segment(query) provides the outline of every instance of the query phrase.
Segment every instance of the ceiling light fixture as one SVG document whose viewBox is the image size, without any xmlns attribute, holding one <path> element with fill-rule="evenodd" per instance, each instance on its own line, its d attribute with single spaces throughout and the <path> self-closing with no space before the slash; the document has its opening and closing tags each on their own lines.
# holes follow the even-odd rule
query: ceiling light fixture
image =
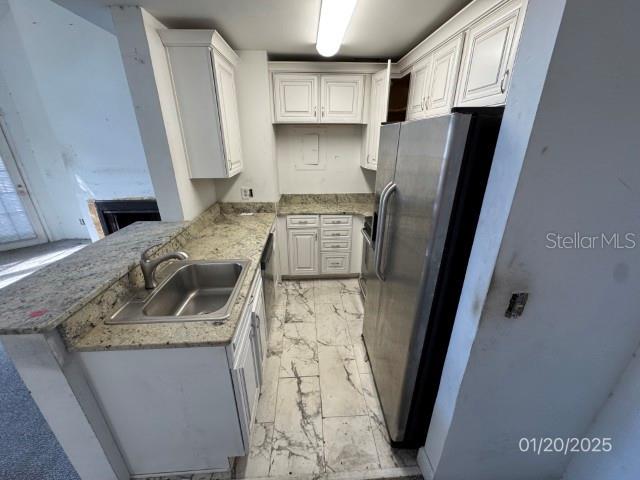
<svg viewBox="0 0 640 480">
<path fill-rule="evenodd" d="M 345 33 L 354 11 L 357 0 L 322 0 L 321 4 L 320 15 L 317 37 L 316 48 L 319 54 L 325 57 L 330 57 L 334 55 L 338 52 Z"/>
</svg>

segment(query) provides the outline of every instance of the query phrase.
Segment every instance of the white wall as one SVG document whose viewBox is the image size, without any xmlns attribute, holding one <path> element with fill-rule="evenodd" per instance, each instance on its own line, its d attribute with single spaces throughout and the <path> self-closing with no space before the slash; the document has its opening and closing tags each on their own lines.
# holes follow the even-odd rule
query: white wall
<svg viewBox="0 0 640 480">
<path fill-rule="evenodd" d="M 613 450 L 608 453 L 580 453 L 573 457 L 563 477 L 564 480 L 599 480 L 604 479 L 627 480 L 636 480 L 640 475 L 640 456 L 637 449 L 640 444 L 640 379 L 640 350 L 636 352 L 622 377 L 585 436 L 591 438 L 599 438 L 608 437 L 612 439 Z"/>
<path fill-rule="evenodd" d="M 231 179 L 216 180 L 216 187 L 219 200 L 225 202 L 241 202 L 240 187 L 253 188 L 254 196 L 250 201 L 259 202 L 277 202 L 279 198 L 278 175 L 276 160 L 274 128 L 272 124 L 269 104 L 270 92 L 267 51 L 236 51 L 240 58 L 236 73 L 236 83 L 243 155 L 243 171 Z"/>
<path fill-rule="evenodd" d="M 640 6 L 631 0 L 622 0 L 616 8 L 595 0 L 566 0 L 566 7 L 556 0 L 530 2 L 498 147 L 458 311 L 435 412 L 424 450 L 437 479 L 560 479 L 570 458 L 561 454 L 534 455 L 518 451 L 520 437 L 563 437 L 584 435 L 635 352 L 640 339 L 638 284 L 640 280 L 640 258 L 636 249 L 559 250 L 546 248 L 547 232 L 592 234 L 638 232 L 638 188 L 640 181 L 637 153 L 640 149 L 637 86 L 640 82 L 640 65 L 630 60 L 638 55 L 635 34 Z M 529 291 L 529 300 L 521 318 L 507 319 L 504 315 L 512 291 Z"/>
<path fill-rule="evenodd" d="M 87 196 L 96 199 L 108 199 L 132 197 L 153 197 L 153 192 L 116 39 L 114 35 L 75 15 L 49 0 L 11 0 L 11 7 L 52 127 L 63 149 L 62 154 L 68 167 Z"/>
<path fill-rule="evenodd" d="M 14 18 L 8 9 L 0 19 L 0 101 L 0 107 L 7 130 L 7 136 L 36 206 L 39 210 L 48 236 L 52 240 L 68 238 L 88 238 L 87 229 L 78 222 L 83 215 L 76 193 L 76 185 L 63 160 L 61 148 L 46 116 L 44 106 L 21 40 Z"/>
<path fill-rule="evenodd" d="M 371 193 L 375 186 L 375 172 L 371 172 L 360 167 L 360 159 L 362 154 L 363 132 L 363 127 L 359 125 L 326 125 L 320 126 L 278 125 L 276 129 L 277 159 L 280 192 L 284 194 L 307 193 L 319 194 L 326 193 Z M 326 164 L 322 169 L 314 170 L 301 170 L 296 168 L 296 160 L 300 155 L 300 137 L 305 133 L 317 133 L 321 135 L 320 146 L 320 155 L 325 158 Z"/>
<path fill-rule="evenodd" d="M 152 181 L 161 215 L 164 220 L 191 220 L 217 200 L 214 180 L 190 181 L 188 173 L 184 147 L 181 136 L 177 110 L 173 93 L 168 62 L 165 51 L 157 30 L 167 28 L 144 10 L 138 7 L 113 6 L 111 10 L 129 87 L 131 94 Z"/>
<path fill-rule="evenodd" d="M 72 236 L 97 238 L 87 207 L 87 200 L 154 196 L 115 37 L 110 33 L 48 0 L 9 0 L 10 14 L 4 19 L 13 25 L 2 33 L 12 39 L 5 44 L 15 48 L 2 48 L 0 64 L 17 116 L 7 120 L 19 159 L 31 177 L 51 178 L 47 171 L 54 169 L 58 177 L 46 182 L 46 187 L 36 181 L 32 191 L 53 239 Z M 19 128 L 24 128 L 32 143 L 49 143 L 41 152 L 29 153 L 30 148 L 20 138 Z M 56 216 L 48 211 L 51 200 L 55 206 Z M 34 93 L 39 100 L 38 107 L 31 97 Z M 78 221 L 82 217 L 88 227 L 82 227 Z M 65 168 L 55 164 L 60 157 Z M 55 204 L 63 201 L 64 207 Z"/>
</svg>

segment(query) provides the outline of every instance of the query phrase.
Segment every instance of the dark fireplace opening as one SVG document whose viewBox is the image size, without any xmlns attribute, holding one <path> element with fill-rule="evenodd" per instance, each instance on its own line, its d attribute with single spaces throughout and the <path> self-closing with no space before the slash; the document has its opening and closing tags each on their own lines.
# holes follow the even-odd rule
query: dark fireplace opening
<svg viewBox="0 0 640 480">
<path fill-rule="evenodd" d="M 139 221 L 157 221 L 161 220 L 156 200 L 95 200 L 96 211 L 104 234 L 108 235 L 133 223 Z"/>
</svg>

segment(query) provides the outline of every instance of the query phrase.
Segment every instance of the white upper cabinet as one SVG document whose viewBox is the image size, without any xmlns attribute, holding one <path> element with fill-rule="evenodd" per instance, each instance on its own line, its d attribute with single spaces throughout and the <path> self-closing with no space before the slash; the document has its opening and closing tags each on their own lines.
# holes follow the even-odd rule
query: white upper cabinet
<svg viewBox="0 0 640 480">
<path fill-rule="evenodd" d="M 503 104 L 506 99 L 510 75 L 515 58 L 523 10 L 519 3 L 508 7 L 484 18 L 470 28 L 467 33 L 467 38 L 463 58 L 456 102 L 456 106 L 482 106 Z"/>
<path fill-rule="evenodd" d="M 432 70 L 429 81 L 427 90 L 426 109 L 427 115 L 438 115 L 449 112 L 453 104 L 463 42 L 463 36 L 459 35 L 435 50 L 432 56 Z"/>
<path fill-rule="evenodd" d="M 337 74 L 333 75 L 321 75 L 321 123 L 362 123 L 362 115 L 364 91 L 364 75 L 346 75 Z"/>
<path fill-rule="evenodd" d="M 426 100 L 426 86 L 430 80 L 432 61 L 431 54 L 424 59 L 415 64 L 411 70 L 410 84 L 407 109 L 407 120 L 419 118 L 423 115 L 426 108 L 425 102 Z"/>
<path fill-rule="evenodd" d="M 459 34 L 436 49 L 414 65 L 411 72 L 410 87 L 408 102 L 407 114 L 408 120 L 423 118 L 448 113 L 453 105 L 457 77 L 463 41 L 463 35 Z"/>
<path fill-rule="evenodd" d="M 273 111 L 274 123 L 363 123 L 364 84 L 365 80 L 365 75 L 339 74 L 327 74 L 274 72 L 272 76 L 273 96 Z"/>
<path fill-rule="evenodd" d="M 365 143 L 365 151 L 362 160 L 361 167 L 371 170 L 377 170 L 378 153 L 381 124 L 387 120 L 391 67 L 391 62 L 389 61 L 386 69 L 381 70 L 372 76 L 369 109 L 369 119 L 367 123 L 367 129 Z"/>
<path fill-rule="evenodd" d="M 218 102 L 222 124 L 225 151 L 229 175 L 227 176 L 232 176 L 241 171 L 242 167 L 242 151 L 235 81 L 235 74 L 233 65 L 215 50 L 213 50 L 212 54 L 214 62 L 214 67 L 216 84 L 218 91 Z"/>
<path fill-rule="evenodd" d="M 318 79 L 317 75 L 289 73 L 275 73 L 273 76 L 274 117 L 276 122 L 295 123 L 301 123 L 318 122 Z"/>
<path fill-rule="evenodd" d="M 454 107 L 483 106 L 501 105 L 505 103 L 523 21 L 528 0 L 493 0 L 488 2 L 474 1 L 401 59 L 397 64 L 397 73 L 403 76 L 410 72 L 410 81 L 406 119 L 411 120 L 446 114 Z"/>
<path fill-rule="evenodd" d="M 190 177 L 194 179 L 215 178 L 229 178 L 242 171 L 242 151 L 234 70 L 239 58 L 216 31 L 208 30 L 160 30 L 159 33 L 166 48 Z"/>
</svg>

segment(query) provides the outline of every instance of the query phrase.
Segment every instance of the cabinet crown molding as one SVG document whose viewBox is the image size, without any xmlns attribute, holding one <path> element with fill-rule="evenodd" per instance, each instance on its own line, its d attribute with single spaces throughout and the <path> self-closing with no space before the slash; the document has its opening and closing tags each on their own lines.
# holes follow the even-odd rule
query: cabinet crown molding
<svg viewBox="0 0 640 480">
<path fill-rule="evenodd" d="M 337 73 L 370 74 L 375 73 L 386 67 L 386 63 L 368 62 L 319 62 L 297 61 L 269 61 L 268 66 L 270 73 L 314 73 L 318 74 Z"/>
<path fill-rule="evenodd" d="M 215 30 L 197 29 L 161 29 L 158 33 L 165 47 L 185 47 L 189 46 L 196 47 L 207 47 L 215 49 L 235 66 L 240 60 L 238 56 L 219 33 Z"/>
<path fill-rule="evenodd" d="M 393 71 L 396 76 L 401 76 L 407 73 L 412 66 L 438 47 L 468 28 L 475 23 L 507 4 L 514 4 L 518 5 L 527 1 L 525 0 L 474 0 L 457 13 L 435 31 L 404 55 L 393 66 Z"/>
</svg>

